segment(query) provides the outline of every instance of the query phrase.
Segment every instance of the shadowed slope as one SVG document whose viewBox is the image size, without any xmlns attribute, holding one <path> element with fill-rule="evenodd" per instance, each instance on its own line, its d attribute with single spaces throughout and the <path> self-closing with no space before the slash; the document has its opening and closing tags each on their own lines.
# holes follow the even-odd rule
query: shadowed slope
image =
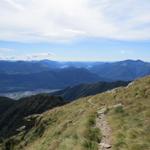
<svg viewBox="0 0 150 150">
<path fill-rule="evenodd" d="M 122 86 L 125 86 L 129 84 L 129 82 L 117 81 L 115 82 L 99 82 L 92 84 L 82 84 L 75 86 L 66 88 L 66 89 L 52 93 L 52 94 L 57 95 L 59 95 L 65 99 L 65 100 L 70 101 L 74 100 L 79 98 L 88 96 L 93 95 L 104 92 L 108 90 Z"/>
<path fill-rule="evenodd" d="M 12 99 L 5 97 L 0 97 L 0 113 L 2 116 L 2 112 L 3 113 L 11 107 L 17 102 Z"/>
<path fill-rule="evenodd" d="M 60 97 L 54 96 L 50 96 L 42 94 L 40 95 L 39 93 L 39 95 L 23 98 L 17 101 L 16 102 L 16 103 L 7 109 L 3 115 L 1 115 L 0 122 L 0 136 L 5 137 L 9 136 L 12 134 L 16 133 L 16 129 L 20 127 L 25 124 L 26 124 L 26 122 L 23 118 L 28 116 L 30 115 L 43 113 L 43 112 L 52 108 L 58 106 L 65 104 L 65 101 Z"/>
</svg>

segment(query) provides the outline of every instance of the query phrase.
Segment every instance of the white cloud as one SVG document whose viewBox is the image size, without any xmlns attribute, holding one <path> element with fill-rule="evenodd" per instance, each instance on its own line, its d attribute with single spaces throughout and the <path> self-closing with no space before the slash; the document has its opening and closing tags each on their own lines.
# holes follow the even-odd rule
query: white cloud
<svg viewBox="0 0 150 150">
<path fill-rule="evenodd" d="M 0 52 L 4 52 L 2 53 L 13 51 L 15 49 L 8 48 L 0 47 Z"/>
<path fill-rule="evenodd" d="M 6 2 L 10 5 L 16 9 L 21 10 L 25 9 L 23 7 L 23 6 L 16 2 L 14 1 L 16 0 L 3 0 Z"/>
<path fill-rule="evenodd" d="M 134 51 L 131 49 L 123 49 L 125 50 L 120 50 L 120 54 L 125 55 L 129 55 L 127 56 L 134 54 Z"/>
<path fill-rule="evenodd" d="M 37 60 L 50 59 L 54 59 L 55 55 L 56 54 L 50 53 L 45 53 L 47 52 L 43 53 L 45 52 L 41 53 L 32 53 L 34 54 L 24 56 L 24 59 L 27 60 Z"/>
<path fill-rule="evenodd" d="M 56 59 L 56 55 L 54 53 L 48 52 L 43 52 L 41 53 L 32 53 L 29 55 L 11 55 L 13 54 L 9 55 L 9 53 L 7 56 L 3 54 L 0 54 L 0 60 L 26 60 L 30 61 L 31 60 L 42 60 L 46 59 L 55 60 Z"/>
<path fill-rule="evenodd" d="M 0 0 L 0 40 L 10 40 L 26 42 L 66 41 L 71 40 L 75 38 L 86 37 L 95 37 L 116 39 L 127 40 L 150 40 L 150 0 L 86 0 Z"/>
</svg>

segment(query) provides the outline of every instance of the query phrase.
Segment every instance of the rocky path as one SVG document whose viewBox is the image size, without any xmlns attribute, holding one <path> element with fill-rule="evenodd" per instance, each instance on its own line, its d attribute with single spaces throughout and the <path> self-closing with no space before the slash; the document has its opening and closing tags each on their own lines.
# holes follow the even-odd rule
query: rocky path
<svg viewBox="0 0 150 150">
<path fill-rule="evenodd" d="M 101 143 L 99 145 L 99 150 L 107 150 L 107 149 L 111 150 L 111 146 L 112 148 L 111 143 L 112 143 L 111 136 L 111 129 L 107 121 L 107 117 L 105 113 L 106 112 L 106 108 L 105 107 L 103 108 L 97 112 L 98 116 L 96 120 L 96 125 L 99 129 L 100 128 L 102 135 Z"/>
<path fill-rule="evenodd" d="M 112 148 L 112 141 L 111 136 L 112 138 L 111 134 L 112 136 L 111 126 L 110 128 L 108 121 L 107 122 L 107 117 L 106 110 L 107 112 L 107 107 L 103 107 L 97 111 L 97 116 L 98 116 L 96 120 L 96 126 L 101 130 L 102 136 L 101 143 L 99 143 L 99 150 L 111 150 Z M 118 104 L 108 107 L 108 109 L 112 109 L 120 106 L 124 106 L 123 105 L 119 103 L 120 104 Z M 91 97 L 88 101 L 88 103 L 90 103 L 94 109 L 95 107 L 96 109 L 96 105 L 92 102 L 92 98 Z"/>
<path fill-rule="evenodd" d="M 93 108 L 96 108 L 96 105 L 92 102 L 92 98 L 89 98 L 88 101 L 89 104 L 92 105 Z"/>
</svg>

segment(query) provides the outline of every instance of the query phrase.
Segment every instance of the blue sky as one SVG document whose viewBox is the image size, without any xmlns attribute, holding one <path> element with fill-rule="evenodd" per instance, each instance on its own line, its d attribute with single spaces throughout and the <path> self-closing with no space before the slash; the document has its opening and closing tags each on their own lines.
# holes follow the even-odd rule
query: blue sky
<svg viewBox="0 0 150 150">
<path fill-rule="evenodd" d="M 122 41 L 103 39 L 83 39 L 81 40 L 77 40 L 72 42 L 66 43 L 29 43 L 7 42 L 2 42 L 1 40 L 0 44 L 3 48 L 3 50 L 1 50 L 1 54 L 3 54 L 4 58 L 13 59 L 12 57 L 19 59 L 48 59 L 64 61 L 112 61 L 130 59 L 135 59 L 133 60 L 140 59 L 146 61 L 150 61 L 150 42 L 148 41 Z"/>
<path fill-rule="evenodd" d="M 150 4 L 149 0 L 97 0 L 41 0 L 0 0 L 0 59 L 21 59 L 25 60 L 40 59 L 48 59 L 64 61 L 112 61 L 130 59 L 141 59 L 145 61 L 150 61 Z"/>
</svg>

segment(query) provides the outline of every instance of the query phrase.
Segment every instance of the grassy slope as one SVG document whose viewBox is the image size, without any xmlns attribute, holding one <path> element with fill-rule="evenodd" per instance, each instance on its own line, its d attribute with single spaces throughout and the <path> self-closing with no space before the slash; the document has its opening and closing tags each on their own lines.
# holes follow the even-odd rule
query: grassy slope
<svg viewBox="0 0 150 150">
<path fill-rule="evenodd" d="M 24 118 L 30 115 L 36 114 L 40 114 L 57 106 L 61 106 L 65 104 L 66 103 L 61 97 L 55 96 L 50 96 L 46 94 L 39 94 L 34 96 L 23 98 L 17 101 L 15 101 L 15 104 L 11 107 L 9 107 L 2 115 L 1 113 L 0 122 L 0 137 L 9 137 L 17 133 L 16 130 L 18 128 L 25 125 L 27 130 L 29 130 L 34 125 L 34 121 L 35 119 L 30 120 L 30 122 L 24 120 Z"/>
<path fill-rule="evenodd" d="M 28 131 L 27 133 L 23 130 L 13 137 L 6 142 L 4 142 L 8 149 L 19 149 L 32 150 L 97 150 L 97 146 L 101 136 L 100 131 L 94 127 L 96 115 L 96 111 L 103 106 L 111 106 L 115 104 L 122 103 L 123 107 L 116 108 L 112 109 L 107 112 L 108 120 L 112 128 L 113 144 L 113 150 L 148 150 L 150 147 L 150 129 L 150 111 L 150 77 L 147 77 L 134 82 L 135 83 L 125 88 L 119 88 L 111 92 L 95 95 L 95 96 L 83 98 L 76 101 L 67 105 L 55 108 L 40 115 L 36 117 L 36 122 L 33 128 Z M 94 109 L 88 101 L 89 98 L 92 99 L 92 102 L 97 105 Z M 20 144 L 14 144 L 18 142 Z"/>
<path fill-rule="evenodd" d="M 17 136 L 11 138 L 14 140 L 9 140 L 5 145 L 12 147 L 14 150 L 21 149 L 21 147 L 27 144 L 26 150 L 41 150 L 45 149 L 54 150 L 67 150 L 80 149 L 84 149 L 86 142 L 88 145 L 88 141 L 89 137 L 87 137 L 87 133 L 94 123 L 94 121 L 88 121 L 92 119 L 91 115 L 95 116 L 94 115 L 94 111 L 91 108 L 90 104 L 86 102 L 86 99 L 79 101 L 68 104 L 66 106 L 58 107 L 50 111 L 48 111 L 40 115 L 36 119 L 36 123 L 34 127 L 26 134 L 25 135 L 24 131 L 20 132 Z M 17 140 L 22 141 L 18 146 L 19 147 L 13 147 L 11 146 L 18 142 L 19 141 Z M 94 146 L 97 144 L 93 143 L 92 145 Z"/>
<path fill-rule="evenodd" d="M 131 85 L 127 88 L 121 88 L 112 93 L 108 94 L 103 94 L 99 97 L 96 96 L 94 101 L 98 104 L 99 102 L 103 100 L 109 105 L 115 103 L 121 103 L 125 106 L 124 107 L 120 107 L 109 111 L 108 110 L 109 122 L 112 127 L 113 131 L 113 149 L 116 150 L 146 150 L 150 149 L 150 97 L 150 77 L 149 77 L 136 81 Z"/>
</svg>

